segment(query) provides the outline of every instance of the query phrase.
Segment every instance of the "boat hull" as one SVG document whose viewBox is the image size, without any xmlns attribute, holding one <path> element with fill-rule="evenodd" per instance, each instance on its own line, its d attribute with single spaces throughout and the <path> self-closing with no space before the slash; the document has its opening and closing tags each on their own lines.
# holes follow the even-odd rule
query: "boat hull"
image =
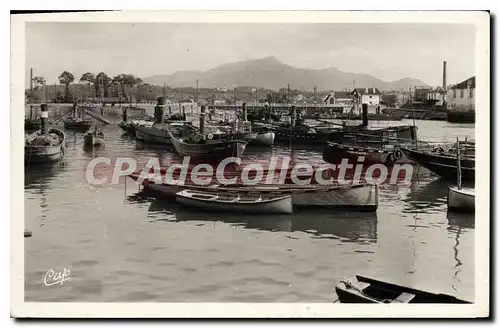
<svg viewBox="0 0 500 328">
<path fill-rule="evenodd" d="M 405 155 L 419 164 L 438 175 L 446 179 L 451 179 L 456 180 L 457 176 L 457 161 L 456 157 L 450 156 L 443 156 L 438 153 L 433 153 L 409 149 L 405 148 L 401 148 Z M 462 178 L 463 181 L 475 181 L 475 160 L 471 158 L 462 158 L 460 162 L 461 166 Z"/>
<path fill-rule="evenodd" d="M 57 145 L 49 146 L 25 145 L 24 150 L 24 158 L 26 164 L 36 164 L 49 163 L 58 161 L 64 157 L 65 145 L 65 135 L 62 131 L 57 129 L 51 128 L 48 133 L 54 133 L 58 135 L 61 141 Z"/>
<path fill-rule="evenodd" d="M 150 143 L 161 144 L 172 145 L 172 142 L 167 130 L 165 129 L 160 129 L 154 126 L 155 125 L 150 126 L 146 126 L 138 124 L 134 126 L 136 138 L 144 142 Z"/>
<path fill-rule="evenodd" d="M 84 138 L 84 145 L 88 147 L 99 146 L 104 144 L 104 138 L 100 136 L 92 135 L 85 135 Z"/>
<path fill-rule="evenodd" d="M 377 184 L 365 184 L 363 185 L 359 185 L 323 191 L 308 192 L 302 193 L 292 193 L 292 202 L 294 206 L 301 208 L 320 208 L 347 209 L 355 211 L 377 211 L 379 200 L 379 189 Z"/>
<path fill-rule="evenodd" d="M 190 144 L 182 142 L 174 136 L 170 134 L 170 139 L 177 152 L 182 156 L 189 156 L 195 158 L 199 158 L 215 160 L 221 160 L 230 157 L 241 157 L 246 147 L 247 143 L 246 141 L 236 140 L 220 140 L 212 142 L 208 142 L 203 144 Z"/>
<path fill-rule="evenodd" d="M 446 120 L 451 123 L 475 123 L 475 111 L 457 111 L 447 110 Z"/>
<path fill-rule="evenodd" d="M 255 192 L 269 192 L 275 195 L 279 193 L 284 194 L 290 194 L 293 206 L 299 208 L 324 208 L 339 209 L 355 211 L 377 211 L 379 200 L 379 187 L 374 184 L 362 184 L 353 186 L 333 187 L 323 186 L 303 188 L 285 185 L 275 186 L 268 186 L 264 185 L 239 187 L 235 186 L 218 186 L 217 191 L 235 193 Z M 143 183 L 145 189 L 160 194 L 165 197 L 174 197 L 179 192 L 187 189 L 191 190 L 206 191 L 211 187 L 193 185 L 157 184 L 152 181 L 146 180 Z"/>
<path fill-rule="evenodd" d="M 275 134 L 274 132 L 267 132 L 265 133 L 258 133 L 255 138 L 255 139 L 250 142 L 249 145 L 256 145 L 271 146 L 274 144 Z"/>
<path fill-rule="evenodd" d="M 198 207 L 212 211 L 225 211 L 252 214 L 291 214 L 293 210 L 291 197 L 282 197 L 278 199 L 266 202 L 258 203 L 241 203 L 235 202 L 231 203 L 223 202 L 216 202 L 205 200 L 186 197 L 178 193 L 176 196 L 176 201 L 181 204 L 192 207 Z"/>
<path fill-rule="evenodd" d="M 70 120 L 63 120 L 64 126 L 64 128 L 68 130 L 79 131 L 85 131 L 85 132 L 93 125 L 93 121 L 91 120 L 76 121 Z"/>
<path fill-rule="evenodd" d="M 428 292 L 377 280 L 357 275 L 352 278 L 344 280 L 335 287 L 335 291 L 341 303 L 368 303 L 415 304 L 421 303 L 426 304 L 466 304 L 470 302 L 459 299 L 453 296 L 439 293 L 439 294 Z"/>
<path fill-rule="evenodd" d="M 399 150 L 395 149 L 391 151 L 387 150 L 383 150 L 367 147 L 359 147 L 329 142 L 328 141 L 323 152 L 323 158 L 326 162 L 334 164 L 340 164 L 341 160 L 345 158 L 349 160 L 349 163 L 355 163 L 362 162 L 368 164 L 384 164 L 388 165 L 401 164 L 410 164 L 414 163 Z M 362 158 L 364 161 L 357 161 Z"/>
<path fill-rule="evenodd" d="M 447 202 L 449 211 L 464 212 L 475 212 L 475 197 L 474 193 L 471 189 L 467 188 L 459 189 L 456 187 L 449 187 L 448 199 Z"/>
</svg>

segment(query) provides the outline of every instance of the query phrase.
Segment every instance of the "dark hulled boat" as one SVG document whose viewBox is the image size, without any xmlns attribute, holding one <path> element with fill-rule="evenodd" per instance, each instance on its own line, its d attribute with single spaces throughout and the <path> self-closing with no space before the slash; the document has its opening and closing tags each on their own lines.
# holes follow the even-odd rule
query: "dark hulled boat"
<svg viewBox="0 0 500 328">
<path fill-rule="evenodd" d="M 241 157 L 246 147 L 247 142 L 242 140 L 230 140 L 222 139 L 218 140 L 208 139 L 204 139 L 204 135 L 199 134 L 186 138 L 179 138 L 172 134 L 169 129 L 170 140 L 178 153 L 183 156 L 189 156 L 198 158 L 223 159 L 229 157 Z"/>
<path fill-rule="evenodd" d="M 64 127 L 65 129 L 83 132 L 87 131 L 94 123 L 95 122 L 91 119 L 86 119 L 74 117 L 63 118 Z"/>
<path fill-rule="evenodd" d="M 104 136 L 103 132 L 99 129 L 97 125 L 95 125 L 88 130 L 84 136 L 84 146 L 87 147 L 101 146 L 104 145 Z"/>
<path fill-rule="evenodd" d="M 355 277 L 340 282 L 335 288 L 338 299 L 341 303 L 371 303 L 388 304 L 417 304 L 421 303 L 434 304 L 467 304 L 472 303 L 467 301 L 459 299 L 453 296 L 440 293 L 438 294 L 419 290 L 366 277 L 357 274 Z"/>
<path fill-rule="evenodd" d="M 401 149 L 405 155 L 419 164 L 443 178 L 456 180 L 457 176 L 457 165 L 456 152 L 453 150 L 447 152 L 440 148 L 436 148 L 432 150 L 427 149 L 425 150 L 413 149 L 401 147 Z M 462 180 L 467 181 L 475 181 L 475 157 L 473 154 L 469 155 L 465 154 L 460 160 Z"/>
</svg>

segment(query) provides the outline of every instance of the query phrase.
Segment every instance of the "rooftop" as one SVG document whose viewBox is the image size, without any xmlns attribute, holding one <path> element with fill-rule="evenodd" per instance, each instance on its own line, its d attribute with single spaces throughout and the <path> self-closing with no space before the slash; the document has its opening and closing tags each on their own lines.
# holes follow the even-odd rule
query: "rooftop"
<svg viewBox="0 0 500 328">
<path fill-rule="evenodd" d="M 450 89 L 467 89 L 468 87 L 468 83 L 470 88 L 475 88 L 475 76 L 472 77 L 451 87 Z"/>
</svg>

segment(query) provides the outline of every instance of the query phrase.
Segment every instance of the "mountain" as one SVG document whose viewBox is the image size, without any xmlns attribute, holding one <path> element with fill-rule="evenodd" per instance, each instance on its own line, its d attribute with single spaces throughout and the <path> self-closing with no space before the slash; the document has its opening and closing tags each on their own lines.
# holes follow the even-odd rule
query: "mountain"
<svg viewBox="0 0 500 328">
<path fill-rule="evenodd" d="M 171 87 L 196 86 L 196 79 L 200 80 L 198 86 L 206 88 L 220 87 L 233 88 L 237 86 L 253 86 L 277 90 L 290 84 L 290 88 L 297 89 L 312 90 L 315 86 L 320 90 L 333 90 L 352 89 L 354 80 L 356 87 L 375 87 L 381 90 L 406 89 L 416 86 L 426 86 L 424 82 L 416 79 L 408 78 L 390 82 L 383 81 L 368 74 L 350 73 L 341 71 L 336 68 L 329 68 L 316 70 L 297 68 L 283 63 L 273 57 L 265 57 L 265 58 L 225 64 L 204 72 L 200 71 L 180 71 L 170 75 L 156 75 L 143 78 L 144 82 L 155 85 L 161 85 L 165 83 Z"/>
</svg>

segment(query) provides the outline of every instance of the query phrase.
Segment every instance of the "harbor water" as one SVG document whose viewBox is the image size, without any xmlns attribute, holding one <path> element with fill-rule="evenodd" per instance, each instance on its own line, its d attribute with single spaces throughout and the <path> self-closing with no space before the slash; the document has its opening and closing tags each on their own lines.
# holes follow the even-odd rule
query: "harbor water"
<svg viewBox="0 0 500 328">
<path fill-rule="evenodd" d="M 25 228 L 33 232 L 32 237 L 25 239 L 25 300 L 50 302 L 67 301 L 96 302 L 331 302 L 335 299 L 334 286 L 343 279 L 359 274 L 435 292 L 450 294 L 466 300 L 474 301 L 474 215 L 447 213 L 446 198 L 450 182 L 441 181 L 425 171 L 410 185 L 381 185 L 379 209 L 374 213 L 355 213 L 332 211 L 309 211 L 280 216 L 242 216 L 235 213 L 206 213 L 183 208 L 169 201 L 155 198 L 138 190 L 139 186 L 130 179 L 123 179 L 119 185 L 90 186 L 85 179 L 86 165 L 95 157 L 129 157 L 136 158 L 159 157 L 162 162 L 179 160 L 178 155 L 161 147 L 144 145 L 129 137 L 124 136 L 116 124 L 103 127 L 107 145 L 101 149 L 86 152 L 83 147 L 83 134 L 67 131 L 67 147 L 64 160 L 49 167 L 39 168 L 32 167 L 25 170 Z M 454 142 L 456 137 L 474 139 L 474 125 L 429 121 L 417 121 L 420 138 L 427 141 Z M 269 149 L 248 149 L 243 156 L 244 161 L 267 161 L 273 155 L 290 155 L 298 162 L 322 164 L 322 149 L 290 149 L 286 146 Z M 43 279 L 49 271 L 60 272 L 70 270 L 70 279 L 61 284 L 47 285 Z M 412 124 L 412 120 L 405 120 L 394 124 Z"/>
</svg>

